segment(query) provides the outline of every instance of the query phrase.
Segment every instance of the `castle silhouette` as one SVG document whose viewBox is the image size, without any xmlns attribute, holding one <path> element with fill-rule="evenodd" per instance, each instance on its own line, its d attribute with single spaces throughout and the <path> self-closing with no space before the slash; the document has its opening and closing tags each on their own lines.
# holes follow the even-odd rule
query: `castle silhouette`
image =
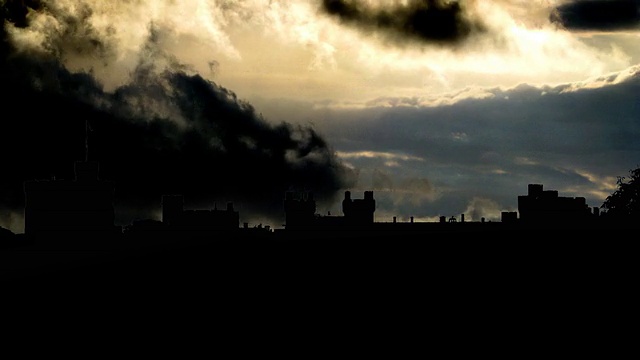
<svg viewBox="0 0 640 360">
<path fill-rule="evenodd" d="M 184 195 L 170 194 L 162 196 L 162 220 L 137 220 L 123 227 L 115 225 L 114 195 L 114 183 L 99 179 L 99 162 L 85 160 L 75 162 L 75 180 L 29 180 L 24 182 L 25 204 L 24 234 L 14 234 L 4 228 L 0 235 L 4 248 L 21 244 L 47 244 L 54 247 L 65 239 L 71 244 L 85 244 L 100 240 L 114 244 L 149 237 L 193 238 L 214 240 L 258 238 L 285 239 L 349 239 L 421 237 L 427 234 L 489 232 L 546 229 L 564 230 L 603 229 L 613 223 L 603 220 L 598 207 L 589 208 L 584 197 L 561 197 L 556 190 L 544 190 L 543 184 L 528 184 L 528 194 L 518 196 L 518 212 L 501 212 L 501 221 L 465 221 L 464 213 L 458 218 L 441 216 L 437 222 L 415 222 L 413 217 L 407 222 L 398 222 L 395 216 L 391 222 L 377 222 L 374 215 L 376 207 L 373 191 L 364 191 L 364 197 L 360 199 L 352 197 L 351 191 L 345 191 L 342 203 L 342 215 L 317 215 L 316 201 L 312 192 L 285 191 L 283 203 L 285 222 L 283 229 L 273 229 L 269 226 L 249 227 L 247 223 L 240 226 L 240 215 L 229 202 L 224 209 L 185 209 Z M 632 228 L 636 224 L 623 224 Z"/>
<path fill-rule="evenodd" d="M 544 189 L 542 184 L 529 184 L 527 194 L 518 196 L 518 212 L 502 212 L 500 221 L 467 221 L 464 216 L 440 216 L 439 221 L 397 221 L 396 217 L 389 221 L 380 221 L 375 218 L 376 202 L 373 191 L 364 191 L 362 199 L 345 190 L 340 215 L 319 215 L 313 192 L 284 192 L 282 206 L 285 223 L 283 228 L 273 229 L 269 226 L 240 224 L 240 215 L 231 202 L 221 209 L 190 209 L 183 194 L 166 194 L 161 197 L 161 219 L 136 220 L 124 226 L 115 225 L 114 201 L 117 196 L 113 182 L 100 179 L 98 162 L 76 161 L 74 180 L 29 180 L 24 182 L 25 208 L 25 231 L 19 235 L 0 228 L 0 279 L 55 279 L 78 279 L 83 284 L 95 283 L 98 278 L 118 286 L 152 281 L 163 289 L 167 279 L 197 287 L 214 278 L 253 279 L 257 276 L 267 284 L 276 278 L 287 279 L 296 284 L 307 281 L 309 274 L 321 278 L 328 275 L 345 284 L 342 273 L 359 273 L 365 269 L 392 269 L 396 274 L 406 267 L 429 263 L 446 268 L 455 262 L 469 268 L 487 266 L 488 261 L 506 262 L 510 258 L 532 264 L 542 258 L 557 257 L 564 261 L 579 253 L 602 252 L 602 246 L 584 246 L 573 241 L 591 237 L 598 230 L 638 229 L 639 224 L 614 221 L 587 205 L 583 197 L 560 197 L 557 191 Z"/>
</svg>

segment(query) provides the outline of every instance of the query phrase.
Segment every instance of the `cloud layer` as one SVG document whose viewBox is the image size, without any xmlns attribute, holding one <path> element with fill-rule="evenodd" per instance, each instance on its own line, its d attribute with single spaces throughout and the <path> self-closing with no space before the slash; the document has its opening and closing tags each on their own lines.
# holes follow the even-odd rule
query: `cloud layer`
<svg viewBox="0 0 640 360">
<path fill-rule="evenodd" d="M 555 22 L 570 30 L 583 30 L 606 31 L 629 30 L 629 29 L 640 30 L 640 1 L 636 0 L 575 0 L 559 5 L 551 17 L 551 21 Z"/>
<path fill-rule="evenodd" d="M 110 53 L 109 40 L 96 36 L 85 16 L 77 17 L 69 13 L 45 10 L 35 1 L 30 8 L 19 6 L 21 2 L 8 2 L 2 6 L 2 19 L 10 22 L 8 31 L 1 29 L 0 56 L 3 65 L 0 71 L 0 94 L 3 104 L 0 126 L 0 153 L 4 154 L 0 182 L 0 206 L 5 224 L 8 213 L 20 213 L 24 202 L 23 181 L 31 179 L 73 179 L 73 162 L 85 158 L 85 121 L 90 123 L 89 158 L 100 162 L 101 178 L 115 181 L 117 213 L 122 224 L 135 218 L 152 217 L 158 212 L 162 193 L 182 193 L 191 206 L 212 207 L 215 201 L 233 201 L 244 216 L 271 219 L 277 226 L 282 216 L 282 200 L 284 191 L 290 188 L 302 188 L 316 192 L 319 198 L 330 198 L 349 184 L 349 170 L 343 166 L 323 137 L 308 127 L 283 123 L 269 123 L 248 103 L 239 99 L 235 93 L 192 72 L 160 47 L 162 30 L 150 25 L 147 40 L 129 82 L 110 92 L 105 91 L 90 73 L 71 73 L 63 64 L 61 47 L 71 41 L 76 52 L 86 47 L 93 57 Z M 49 34 L 40 47 L 19 46 L 13 41 L 16 36 L 29 35 L 30 20 L 39 10 L 56 19 L 58 32 Z"/>
<path fill-rule="evenodd" d="M 396 42 L 415 41 L 445 45 L 455 45 L 467 39 L 473 34 L 485 31 L 484 26 L 480 21 L 469 14 L 460 2 L 433 0 L 412 0 L 402 4 L 394 4 L 375 7 L 364 1 L 352 0 L 323 0 L 321 9 L 327 14 L 338 19 L 343 23 L 360 29 L 364 32 L 379 32 Z"/>
</svg>

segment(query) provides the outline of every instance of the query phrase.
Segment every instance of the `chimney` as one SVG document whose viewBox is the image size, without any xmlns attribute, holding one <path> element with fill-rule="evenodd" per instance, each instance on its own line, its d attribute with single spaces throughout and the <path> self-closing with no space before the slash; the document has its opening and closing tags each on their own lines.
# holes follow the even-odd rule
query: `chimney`
<svg viewBox="0 0 640 360">
<path fill-rule="evenodd" d="M 365 191 L 364 194 L 364 199 L 367 200 L 373 200 L 373 191 Z"/>
</svg>

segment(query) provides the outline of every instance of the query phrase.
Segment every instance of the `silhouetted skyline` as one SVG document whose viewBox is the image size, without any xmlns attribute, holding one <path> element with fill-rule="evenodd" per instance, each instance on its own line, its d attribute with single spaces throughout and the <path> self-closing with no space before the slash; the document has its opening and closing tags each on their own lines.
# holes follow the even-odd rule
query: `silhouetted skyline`
<svg viewBox="0 0 640 360">
<path fill-rule="evenodd" d="M 458 233 L 524 231 L 546 229 L 581 231 L 587 229 L 614 230 L 639 227 L 634 218 L 622 218 L 618 215 L 610 215 L 597 206 L 589 207 L 584 197 L 560 197 L 557 190 L 545 190 L 543 184 L 529 184 L 525 195 L 518 196 L 518 212 L 502 212 L 500 225 L 483 225 L 492 222 L 482 218 L 478 221 L 483 227 L 466 225 L 474 221 L 465 221 L 465 214 L 447 216 L 441 215 L 438 222 L 414 221 L 414 216 L 402 227 L 395 226 L 403 221 L 375 218 L 376 202 L 373 191 L 364 191 L 363 198 L 354 198 L 349 190 L 345 191 L 340 214 L 319 214 L 314 193 L 310 191 L 288 191 L 284 193 L 281 211 L 285 222 L 282 227 L 259 223 L 252 228 L 261 230 L 258 234 L 248 231 L 250 223 L 246 222 L 240 227 L 240 214 L 230 201 L 220 210 L 214 202 L 213 208 L 197 209 L 185 207 L 185 197 L 180 194 L 164 194 L 161 200 L 161 220 L 140 217 L 123 226 L 116 224 L 117 213 L 115 209 L 117 184 L 100 179 L 100 164 L 94 161 L 79 161 L 74 163 L 75 175 L 74 180 L 29 180 L 24 183 L 25 209 L 24 234 L 15 234 L 9 231 L 2 232 L 5 247 L 28 247 L 33 245 L 54 249 L 68 237 L 79 241 L 64 246 L 91 245 L 125 246 L 121 239 L 135 240 L 141 238 L 170 236 L 179 242 L 196 236 L 204 241 L 231 240 L 238 238 L 248 239 L 259 234 L 261 238 L 275 230 L 281 234 L 296 234 L 301 242 L 306 238 L 338 237 L 345 238 L 380 237 L 379 230 L 384 230 L 384 236 L 401 239 L 409 234 L 426 234 L 441 232 Z"/>
<path fill-rule="evenodd" d="M 24 183 L 25 209 L 25 233 L 16 234 L 0 227 L 0 280 L 34 281 L 97 284 L 101 282 L 124 284 L 158 284 L 167 289 L 167 276 L 179 279 L 180 284 L 210 282 L 216 275 L 211 266 L 217 267 L 231 280 L 244 276 L 267 276 L 274 270 L 283 269 L 282 275 L 306 277 L 298 271 L 303 269 L 326 272 L 327 259 L 338 256 L 348 268 L 360 265 L 362 254 L 374 254 L 383 265 L 401 266 L 409 259 L 417 263 L 424 261 L 422 257 L 437 256 L 444 262 L 442 250 L 449 256 L 468 258 L 465 266 L 482 261 L 477 257 L 497 256 L 495 244 L 508 240 L 508 249 L 524 249 L 533 244 L 547 250 L 527 249 L 525 258 L 537 259 L 576 243 L 567 239 L 580 240 L 597 231 L 609 235 L 638 230 L 637 218 L 613 217 L 587 205 L 584 197 L 565 197 L 541 184 L 529 184 L 525 195 L 518 196 L 518 212 L 502 212 L 502 221 L 467 221 L 464 214 L 441 216 L 437 222 L 392 220 L 376 217 L 375 191 L 365 191 L 361 197 L 345 190 L 340 214 L 317 213 L 316 198 L 312 192 L 288 191 L 282 194 L 282 211 L 286 222 L 282 228 L 274 228 L 269 224 L 240 224 L 240 212 L 229 202 L 220 210 L 215 202 L 210 208 L 190 208 L 181 194 L 163 194 L 161 201 L 162 220 L 138 219 L 124 226 L 115 225 L 117 212 L 114 208 L 117 184 L 100 179 L 100 164 L 94 161 L 79 161 L 74 164 L 76 177 L 72 180 L 31 180 Z M 556 236 L 551 252 L 544 237 Z M 468 244 L 451 253 L 451 249 L 461 246 L 459 240 Z M 330 261 L 333 271 L 341 271 Z"/>
</svg>

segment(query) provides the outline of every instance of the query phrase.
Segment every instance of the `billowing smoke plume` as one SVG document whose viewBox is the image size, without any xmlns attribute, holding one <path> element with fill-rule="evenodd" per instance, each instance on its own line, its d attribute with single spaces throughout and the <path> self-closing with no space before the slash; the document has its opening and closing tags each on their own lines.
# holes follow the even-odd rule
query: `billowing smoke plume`
<svg viewBox="0 0 640 360">
<path fill-rule="evenodd" d="M 373 32 L 382 34 L 395 42 L 416 41 L 425 43 L 452 46 L 460 43 L 475 34 L 484 31 L 484 25 L 468 13 L 459 1 L 425 0 L 410 0 L 406 4 L 375 8 L 361 0 L 323 0 L 321 8 L 323 12 L 339 19 L 342 23 L 353 26 L 367 32 Z"/>
<path fill-rule="evenodd" d="M 551 16 L 551 21 L 555 22 L 568 29 L 572 30 L 611 31 L 633 29 L 640 30 L 640 1 L 636 0 L 577 0 L 560 5 Z"/>
<path fill-rule="evenodd" d="M 94 34 L 81 18 L 69 16 L 58 19 L 58 32 L 45 39 L 44 52 L 15 45 L 12 31 L 30 28 L 30 12 L 47 11 L 43 1 L 1 1 L 0 22 L 7 24 L 0 29 L 0 94 L 2 103 L 0 121 L 0 153 L 2 157 L 0 176 L 0 217 L 12 211 L 21 212 L 24 205 L 23 181 L 31 179 L 73 179 L 73 163 L 86 157 L 85 134 L 88 134 L 88 158 L 100 162 L 100 178 L 113 181 L 116 187 L 116 213 L 121 223 L 150 216 L 160 210 L 161 194 L 184 194 L 185 200 L 211 206 L 214 201 L 240 203 L 241 217 L 250 214 L 273 219 L 282 219 L 282 198 L 288 188 L 313 190 L 318 198 L 329 198 L 350 184 L 349 171 L 338 160 L 325 140 L 311 128 L 283 124 L 273 125 L 265 121 L 251 105 L 237 98 L 233 92 L 191 72 L 157 46 L 159 32 L 150 24 L 148 40 L 129 83 L 107 93 L 91 73 L 73 73 L 63 66 L 57 45 L 72 46 L 74 50 L 90 51 L 92 56 L 109 56 L 109 44 Z"/>
</svg>

